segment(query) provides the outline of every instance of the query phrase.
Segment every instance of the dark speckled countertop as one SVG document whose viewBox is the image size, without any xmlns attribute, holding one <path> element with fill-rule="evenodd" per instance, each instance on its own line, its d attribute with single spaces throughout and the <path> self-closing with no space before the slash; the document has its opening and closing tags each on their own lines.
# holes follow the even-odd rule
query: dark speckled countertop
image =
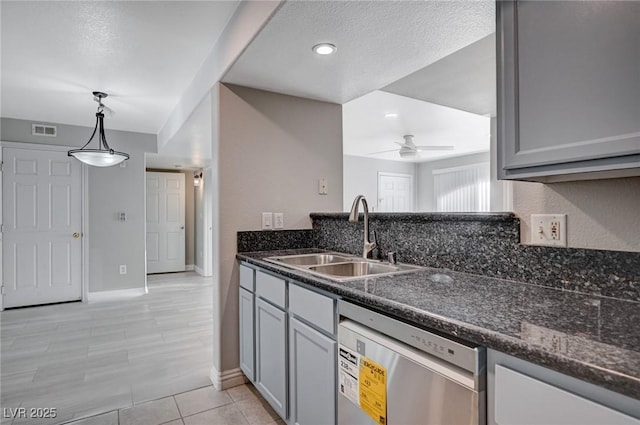
<svg viewBox="0 0 640 425">
<path fill-rule="evenodd" d="M 640 303 L 561 290 L 529 284 L 431 268 L 405 274 L 349 281 L 340 283 L 300 271 L 277 265 L 262 259 L 269 256 L 321 251 L 316 249 L 250 252 L 238 254 L 237 258 L 296 280 L 333 293 L 343 298 L 416 324 L 450 334 L 523 359 L 640 400 Z"/>
</svg>

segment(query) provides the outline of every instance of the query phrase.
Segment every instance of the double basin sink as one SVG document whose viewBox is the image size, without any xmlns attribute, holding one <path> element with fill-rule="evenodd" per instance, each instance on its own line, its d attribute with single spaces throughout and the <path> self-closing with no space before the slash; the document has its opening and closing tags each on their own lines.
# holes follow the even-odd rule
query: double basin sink
<svg viewBox="0 0 640 425">
<path fill-rule="evenodd" d="M 394 264 L 338 253 L 315 253 L 313 254 L 305 254 L 267 257 L 265 260 L 282 265 L 334 280 L 339 281 L 398 274 L 422 269 L 423 267 L 405 264 Z"/>
</svg>

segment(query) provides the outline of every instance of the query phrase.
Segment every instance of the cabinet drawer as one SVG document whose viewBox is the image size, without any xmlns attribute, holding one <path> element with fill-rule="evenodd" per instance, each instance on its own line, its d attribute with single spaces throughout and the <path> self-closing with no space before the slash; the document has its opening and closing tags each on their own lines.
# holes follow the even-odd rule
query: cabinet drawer
<svg viewBox="0 0 640 425">
<path fill-rule="evenodd" d="M 334 317 L 334 299 L 314 292 L 291 283 L 289 290 L 289 311 L 294 314 L 306 320 L 315 326 L 332 334 L 335 334 Z"/>
<path fill-rule="evenodd" d="M 251 292 L 255 292 L 254 281 L 254 269 L 251 268 L 244 265 L 240 265 L 239 270 L 239 280 L 240 286 L 246 289 Z"/>
<path fill-rule="evenodd" d="M 570 425 L 574 424 L 593 425 L 605 424 L 614 425 L 640 425 L 640 421 L 631 417 L 604 406 L 523 374 L 514 371 L 499 365 L 495 365 L 495 422 L 499 425 L 506 424 L 545 424 Z"/>
<path fill-rule="evenodd" d="M 285 280 L 276 277 L 258 270 L 256 273 L 255 285 L 256 283 L 256 294 L 263 298 L 284 309 L 286 307 L 285 303 L 286 285 Z"/>
</svg>

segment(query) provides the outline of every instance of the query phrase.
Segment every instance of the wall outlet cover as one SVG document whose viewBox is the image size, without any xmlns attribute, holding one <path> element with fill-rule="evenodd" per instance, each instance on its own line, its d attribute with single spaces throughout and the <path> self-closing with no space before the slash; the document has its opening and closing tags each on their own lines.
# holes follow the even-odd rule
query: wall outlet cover
<svg viewBox="0 0 640 425">
<path fill-rule="evenodd" d="M 284 227 L 284 218 L 283 213 L 279 212 L 280 213 L 274 213 L 274 229 L 283 229 Z"/>
<path fill-rule="evenodd" d="M 531 231 L 531 245 L 555 246 L 566 247 L 567 245 L 567 219 L 566 214 L 532 214 L 530 227 Z"/>
</svg>

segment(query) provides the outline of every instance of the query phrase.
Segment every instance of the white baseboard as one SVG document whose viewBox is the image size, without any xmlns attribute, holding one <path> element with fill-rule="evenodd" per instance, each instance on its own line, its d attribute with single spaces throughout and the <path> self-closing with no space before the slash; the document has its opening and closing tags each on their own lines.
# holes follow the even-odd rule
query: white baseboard
<svg viewBox="0 0 640 425">
<path fill-rule="evenodd" d="M 108 291 L 88 292 L 88 302 L 91 303 L 95 302 L 99 302 L 129 298 L 145 295 L 148 292 L 143 288 L 131 288 L 133 289 L 115 290 Z"/>
<path fill-rule="evenodd" d="M 239 368 L 228 370 L 221 373 L 217 371 L 216 367 L 212 367 L 210 371 L 210 379 L 215 388 L 219 391 L 222 391 L 248 382 L 247 379 Z"/>
<path fill-rule="evenodd" d="M 192 264 L 188 265 L 185 266 L 185 271 L 193 271 L 195 270 L 195 266 Z"/>
</svg>

